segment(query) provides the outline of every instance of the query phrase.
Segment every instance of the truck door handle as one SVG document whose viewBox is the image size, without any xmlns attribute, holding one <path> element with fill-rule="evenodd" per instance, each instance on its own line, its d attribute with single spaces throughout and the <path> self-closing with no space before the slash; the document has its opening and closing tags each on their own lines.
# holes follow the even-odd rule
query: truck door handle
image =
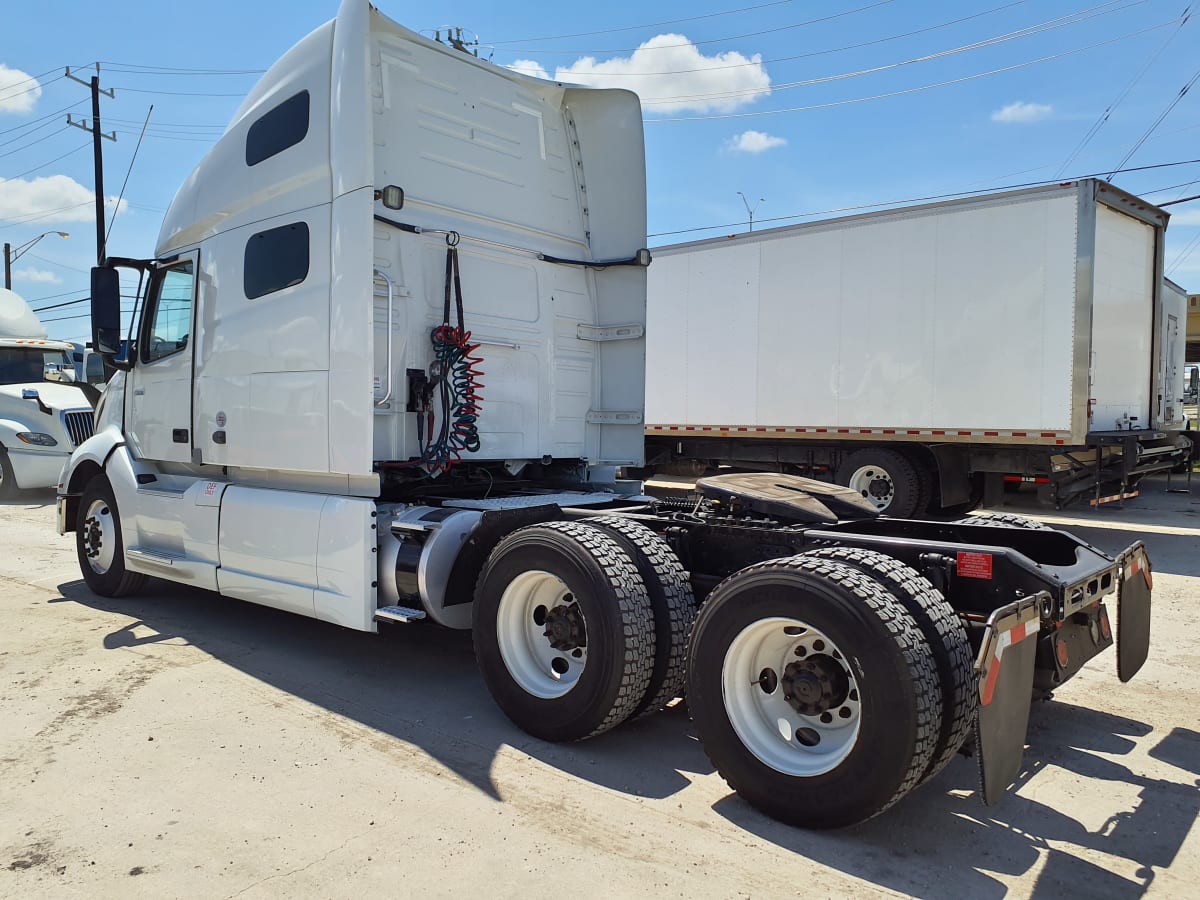
<svg viewBox="0 0 1200 900">
<path fill-rule="evenodd" d="M 172 440 L 176 443 L 189 443 L 189 429 L 173 429 L 172 434 Z"/>
<path fill-rule="evenodd" d="M 145 388 L 136 388 L 133 392 L 134 396 L 143 396 L 145 393 Z"/>
</svg>

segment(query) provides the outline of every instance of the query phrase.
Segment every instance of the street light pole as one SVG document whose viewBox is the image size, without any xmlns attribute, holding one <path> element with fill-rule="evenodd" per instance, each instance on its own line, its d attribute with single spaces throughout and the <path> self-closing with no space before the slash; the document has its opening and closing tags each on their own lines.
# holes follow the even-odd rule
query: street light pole
<svg viewBox="0 0 1200 900">
<path fill-rule="evenodd" d="M 49 231 L 38 235 L 29 241 L 14 248 L 10 243 L 5 242 L 3 250 L 4 254 L 4 288 L 11 290 L 12 286 L 12 264 L 44 237 L 55 233 L 63 239 L 70 237 L 68 233 L 60 231 Z"/>
<path fill-rule="evenodd" d="M 740 190 L 736 192 L 742 199 L 747 211 L 749 219 L 749 231 L 753 232 L 753 226 L 754 212 L 761 203 L 765 202 L 765 198 L 759 198 L 754 207 L 751 207 L 745 196 Z"/>
</svg>

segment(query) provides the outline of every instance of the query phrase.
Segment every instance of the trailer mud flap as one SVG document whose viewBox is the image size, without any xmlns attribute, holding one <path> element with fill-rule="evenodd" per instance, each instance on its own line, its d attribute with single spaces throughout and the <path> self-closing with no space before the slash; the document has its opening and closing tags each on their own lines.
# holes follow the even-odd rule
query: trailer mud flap
<svg viewBox="0 0 1200 900">
<path fill-rule="evenodd" d="M 1123 552 L 1119 558 L 1122 568 L 1117 601 L 1117 668 L 1120 681 L 1127 682 L 1135 676 L 1148 657 L 1151 615 L 1152 576 L 1150 562 L 1143 543 L 1139 541 Z"/>
<path fill-rule="evenodd" d="M 1021 769 L 1031 703 L 1042 601 L 1050 599 L 1048 592 L 1039 592 L 994 611 L 989 618 L 976 666 L 980 699 L 980 706 L 976 724 L 976 748 L 981 780 L 981 798 L 986 805 L 998 803 Z"/>
</svg>

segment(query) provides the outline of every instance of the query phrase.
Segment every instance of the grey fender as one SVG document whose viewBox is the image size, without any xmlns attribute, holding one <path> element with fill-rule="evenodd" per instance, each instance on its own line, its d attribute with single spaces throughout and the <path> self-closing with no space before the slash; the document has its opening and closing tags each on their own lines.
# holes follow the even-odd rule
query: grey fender
<svg viewBox="0 0 1200 900">
<path fill-rule="evenodd" d="M 112 423 L 82 443 L 71 456 L 63 472 L 59 503 L 66 506 L 60 513 L 60 533 L 74 530 L 79 499 L 88 482 L 99 474 L 104 474 L 110 482 L 119 508 L 132 510 L 137 488 L 137 473 L 154 470 L 133 458 L 124 442 L 123 436 L 118 426 Z"/>
</svg>

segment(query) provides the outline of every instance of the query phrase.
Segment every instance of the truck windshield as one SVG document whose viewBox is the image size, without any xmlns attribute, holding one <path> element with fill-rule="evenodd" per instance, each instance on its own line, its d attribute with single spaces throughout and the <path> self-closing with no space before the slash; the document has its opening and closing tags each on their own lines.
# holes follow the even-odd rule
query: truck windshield
<svg viewBox="0 0 1200 900">
<path fill-rule="evenodd" d="M 47 371 L 63 371 L 74 368 L 63 350 L 52 350 L 34 347 L 0 347 L 0 385 L 26 384 L 42 382 Z"/>
</svg>

